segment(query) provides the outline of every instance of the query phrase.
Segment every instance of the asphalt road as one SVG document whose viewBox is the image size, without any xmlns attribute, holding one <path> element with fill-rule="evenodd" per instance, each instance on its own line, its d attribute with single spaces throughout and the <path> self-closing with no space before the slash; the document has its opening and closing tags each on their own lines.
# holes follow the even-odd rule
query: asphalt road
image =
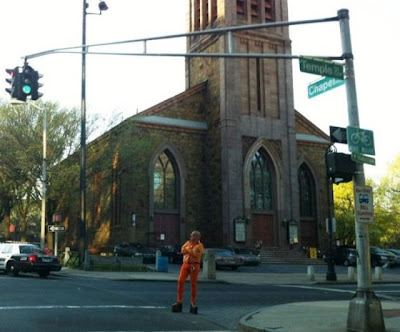
<svg viewBox="0 0 400 332">
<path fill-rule="evenodd" d="M 264 286 L 236 285 L 224 283 L 200 283 L 198 296 L 199 316 L 188 313 L 189 284 L 186 287 L 184 312 L 180 314 L 170 313 L 170 304 L 175 301 L 176 282 L 115 281 L 50 275 L 48 279 L 41 279 L 36 275 L 22 275 L 17 278 L 0 274 L 1 293 L 0 314 L 0 331 L 14 332 L 27 331 L 33 332 L 118 331 L 237 331 L 238 322 L 241 317 L 262 307 L 285 303 L 304 301 L 347 300 L 354 294 L 355 285 L 314 285 L 310 286 L 270 285 Z M 400 300 L 400 285 L 380 285 L 374 288 L 377 295 L 390 300 Z"/>
</svg>

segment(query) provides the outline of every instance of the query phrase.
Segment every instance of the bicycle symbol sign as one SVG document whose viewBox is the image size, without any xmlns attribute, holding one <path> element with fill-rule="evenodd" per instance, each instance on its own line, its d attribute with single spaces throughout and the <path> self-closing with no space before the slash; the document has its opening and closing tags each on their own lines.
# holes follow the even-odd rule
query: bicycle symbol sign
<svg viewBox="0 0 400 332">
<path fill-rule="evenodd" d="M 372 155 L 375 155 L 374 142 L 373 131 L 369 130 L 362 129 L 357 127 L 347 126 L 347 138 L 348 146 L 350 151 L 356 153 Z"/>
</svg>

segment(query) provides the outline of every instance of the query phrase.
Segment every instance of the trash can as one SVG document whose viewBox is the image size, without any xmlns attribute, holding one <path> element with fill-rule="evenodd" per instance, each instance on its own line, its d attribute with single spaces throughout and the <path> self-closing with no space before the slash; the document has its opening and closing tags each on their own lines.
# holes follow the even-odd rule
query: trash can
<svg viewBox="0 0 400 332">
<path fill-rule="evenodd" d="M 161 251 L 158 250 L 156 253 L 156 271 L 161 272 L 168 272 L 168 257 L 164 256 L 161 255 Z"/>
</svg>

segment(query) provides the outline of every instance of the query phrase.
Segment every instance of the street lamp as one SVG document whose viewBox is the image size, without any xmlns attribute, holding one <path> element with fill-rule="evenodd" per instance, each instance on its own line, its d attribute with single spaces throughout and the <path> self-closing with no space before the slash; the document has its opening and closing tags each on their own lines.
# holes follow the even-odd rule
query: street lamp
<svg viewBox="0 0 400 332">
<path fill-rule="evenodd" d="M 90 14 L 99 15 L 104 11 L 108 9 L 108 7 L 104 1 L 100 1 L 98 5 L 99 11 L 98 13 L 88 13 L 87 9 L 89 6 L 86 0 L 83 0 L 82 27 L 82 69 L 81 92 L 81 151 L 80 174 L 80 193 L 81 207 L 79 225 L 79 247 L 80 257 L 84 257 L 84 253 L 86 246 L 86 174 L 86 54 L 87 50 L 86 41 L 86 15 Z"/>
</svg>

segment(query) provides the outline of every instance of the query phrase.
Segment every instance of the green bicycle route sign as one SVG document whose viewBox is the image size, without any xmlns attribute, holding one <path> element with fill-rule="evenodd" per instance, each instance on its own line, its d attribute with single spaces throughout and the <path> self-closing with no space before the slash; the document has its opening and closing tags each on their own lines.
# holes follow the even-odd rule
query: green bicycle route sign
<svg viewBox="0 0 400 332">
<path fill-rule="evenodd" d="M 358 127 L 348 126 L 347 129 L 347 137 L 348 147 L 351 152 L 359 154 L 375 155 L 373 131 L 359 128 Z"/>
<path fill-rule="evenodd" d="M 331 61 L 324 60 L 315 58 L 305 57 L 300 57 L 299 60 L 300 67 L 300 71 L 313 74 L 329 77 L 335 78 L 343 80 L 344 78 L 343 64 L 338 63 Z"/>
</svg>

